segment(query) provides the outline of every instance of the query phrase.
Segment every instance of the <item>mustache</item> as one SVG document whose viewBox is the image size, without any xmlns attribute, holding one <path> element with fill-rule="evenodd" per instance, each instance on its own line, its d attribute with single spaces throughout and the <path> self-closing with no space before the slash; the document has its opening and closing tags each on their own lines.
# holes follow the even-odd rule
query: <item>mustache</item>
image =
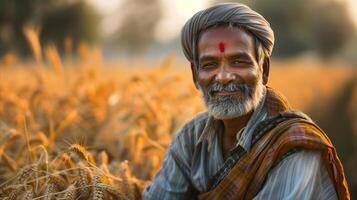
<svg viewBox="0 0 357 200">
<path fill-rule="evenodd" d="M 212 83 L 208 86 L 207 91 L 210 96 L 217 92 L 224 92 L 222 91 L 233 92 L 238 91 L 245 92 L 249 90 L 249 88 L 245 83 L 239 82 L 231 82 L 227 84 L 222 84 L 215 82 L 213 83 Z"/>
</svg>

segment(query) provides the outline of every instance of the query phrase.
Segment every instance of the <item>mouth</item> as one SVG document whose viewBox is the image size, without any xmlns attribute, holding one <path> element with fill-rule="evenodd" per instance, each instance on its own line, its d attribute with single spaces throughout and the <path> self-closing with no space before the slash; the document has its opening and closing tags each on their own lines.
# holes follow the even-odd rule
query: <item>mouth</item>
<svg viewBox="0 0 357 200">
<path fill-rule="evenodd" d="M 230 96 L 235 95 L 239 95 L 242 93 L 239 91 L 216 91 L 218 92 L 214 92 L 213 95 L 214 96 Z"/>
</svg>

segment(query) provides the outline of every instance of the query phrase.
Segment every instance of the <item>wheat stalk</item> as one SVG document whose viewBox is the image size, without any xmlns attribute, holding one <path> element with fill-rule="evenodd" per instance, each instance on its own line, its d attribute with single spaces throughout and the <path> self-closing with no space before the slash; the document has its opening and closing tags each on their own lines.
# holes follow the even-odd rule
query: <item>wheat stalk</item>
<svg viewBox="0 0 357 200">
<path fill-rule="evenodd" d="M 76 188 L 74 184 L 69 185 L 66 189 L 65 191 L 64 189 L 64 194 L 63 196 L 65 200 L 75 200 L 76 198 Z"/>
<path fill-rule="evenodd" d="M 67 184 L 67 183 L 63 178 L 58 175 L 51 175 L 49 178 L 51 183 L 52 183 L 60 190 L 62 190 L 66 188 Z"/>
<path fill-rule="evenodd" d="M 3 153 L 5 152 L 1 153 L 1 156 L 2 160 L 11 171 L 15 172 L 17 168 L 17 163 L 10 157 L 5 153 Z"/>
<path fill-rule="evenodd" d="M 73 144 L 69 147 L 68 152 L 72 153 L 76 156 L 78 157 L 74 159 L 78 160 L 76 161 L 78 162 L 82 161 L 80 160 L 88 161 L 88 153 L 87 151 L 82 145 L 78 144 Z"/>
<path fill-rule="evenodd" d="M 22 200 L 32 200 L 34 196 L 35 195 L 32 187 L 29 188 L 31 189 L 26 190 L 24 194 L 23 195 Z"/>
<path fill-rule="evenodd" d="M 90 191 L 88 187 L 88 183 L 90 183 L 89 177 L 90 175 L 90 173 L 86 167 L 82 166 L 81 165 L 83 163 L 79 163 L 80 165 L 81 167 L 77 169 L 77 177 L 78 175 L 76 182 L 77 189 L 79 189 L 79 193 L 82 198 L 87 198 L 90 193 Z"/>
<path fill-rule="evenodd" d="M 44 200 L 52 200 L 54 196 L 54 193 L 58 192 L 58 189 L 55 184 L 50 182 L 51 183 L 48 183 L 45 189 L 44 198 Z"/>
<path fill-rule="evenodd" d="M 99 187 L 100 182 L 101 184 L 100 177 L 96 175 L 93 178 L 93 187 L 92 192 L 93 200 L 102 200 L 103 198 L 103 192 L 101 187 Z"/>
<path fill-rule="evenodd" d="M 35 58 L 37 62 L 40 62 L 42 58 L 41 49 L 41 47 L 39 37 L 40 28 L 32 25 L 28 25 L 24 27 L 23 31 L 25 35 L 27 40 L 31 47 Z"/>
<path fill-rule="evenodd" d="M 30 164 L 32 165 L 27 165 L 20 169 L 16 176 L 17 176 L 17 181 L 15 182 L 19 184 L 23 183 L 29 179 L 32 178 L 33 173 L 35 170 L 33 169 L 36 169 L 37 165 L 35 164 Z"/>
<path fill-rule="evenodd" d="M 117 189 L 110 185 L 100 183 L 99 185 L 98 183 L 98 187 L 99 187 L 106 191 L 117 199 L 124 200 L 130 200 L 130 198 L 129 198 L 121 191 Z"/>
</svg>

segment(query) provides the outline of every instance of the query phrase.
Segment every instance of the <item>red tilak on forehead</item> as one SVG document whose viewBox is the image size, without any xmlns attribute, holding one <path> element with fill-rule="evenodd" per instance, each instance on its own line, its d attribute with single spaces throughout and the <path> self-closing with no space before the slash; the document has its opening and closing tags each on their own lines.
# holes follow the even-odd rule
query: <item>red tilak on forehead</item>
<svg viewBox="0 0 357 200">
<path fill-rule="evenodd" d="M 225 43 L 221 42 L 220 42 L 218 46 L 219 46 L 219 49 L 222 54 L 225 50 Z"/>
</svg>

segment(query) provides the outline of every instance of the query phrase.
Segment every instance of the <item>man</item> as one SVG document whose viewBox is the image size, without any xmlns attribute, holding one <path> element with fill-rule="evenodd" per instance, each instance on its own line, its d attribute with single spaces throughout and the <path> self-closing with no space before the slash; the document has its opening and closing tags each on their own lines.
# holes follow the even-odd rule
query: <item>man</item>
<svg viewBox="0 0 357 200">
<path fill-rule="evenodd" d="M 150 185 L 143 192 L 144 199 L 299 199 L 349 199 L 349 193 L 342 166 L 338 158 L 334 147 L 326 135 L 304 114 L 292 111 L 286 99 L 276 91 L 266 85 L 268 81 L 271 55 L 274 43 L 274 34 L 268 22 L 260 15 L 245 5 L 232 3 L 214 5 L 197 13 L 182 28 L 182 45 L 185 56 L 190 61 L 194 84 L 201 92 L 208 112 L 200 114 L 190 121 L 180 130 L 168 149 L 161 168 Z"/>
</svg>

